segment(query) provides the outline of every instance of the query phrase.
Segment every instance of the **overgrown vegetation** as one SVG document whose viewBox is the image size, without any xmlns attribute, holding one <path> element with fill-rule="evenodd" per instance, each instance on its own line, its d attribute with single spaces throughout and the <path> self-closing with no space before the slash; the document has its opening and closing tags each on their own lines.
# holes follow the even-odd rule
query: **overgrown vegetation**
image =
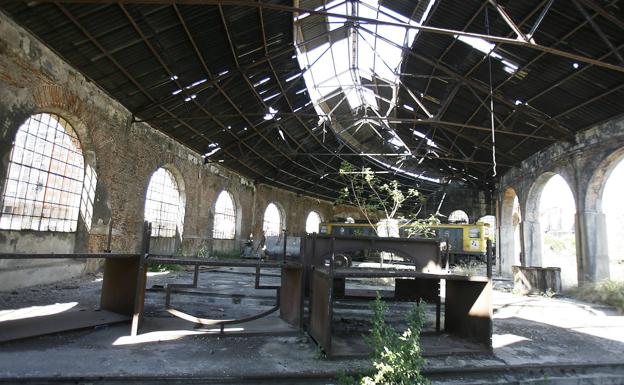
<svg viewBox="0 0 624 385">
<path fill-rule="evenodd" d="M 222 252 L 220 253 L 215 253 L 210 256 L 211 258 L 220 259 L 237 259 L 241 258 L 241 257 L 240 253 L 230 252 L 231 253 Z"/>
<path fill-rule="evenodd" d="M 620 313 L 624 314 L 624 282 L 611 280 L 605 280 L 597 283 L 588 283 L 569 293 L 577 298 L 591 302 L 600 303 L 615 307 Z"/>
<path fill-rule="evenodd" d="M 426 219 L 416 219 L 425 201 L 425 197 L 415 188 L 409 188 L 401 185 L 397 180 L 383 181 L 375 175 L 374 171 L 367 167 L 357 168 L 348 162 L 342 161 L 339 173 L 348 186 L 341 190 L 337 203 L 348 203 L 356 205 L 360 210 L 370 225 L 379 236 L 379 229 L 377 225 L 380 220 L 387 225 L 383 235 L 390 236 L 398 236 L 398 234 L 392 234 L 391 224 L 396 223 L 396 219 L 403 219 L 401 226 L 405 229 L 408 236 L 432 236 L 433 232 L 429 227 L 440 222 L 434 214 Z M 414 202 L 415 212 L 410 213 L 407 218 L 395 218 L 398 212 L 407 200 Z"/>
<path fill-rule="evenodd" d="M 478 275 L 483 269 L 483 263 L 476 260 L 469 260 L 467 261 L 462 261 L 456 264 L 451 269 L 452 273 L 454 274 L 471 276 Z"/>
<path fill-rule="evenodd" d="M 425 303 L 422 301 L 413 307 L 406 317 L 407 329 L 400 334 L 384 319 L 388 308 L 377 293 L 377 299 L 369 304 L 373 313 L 371 320 L 371 334 L 365 337 L 367 343 L 372 350 L 373 371 L 357 379 L 343 376 L 339 379 L 343 384 L 376 385 L 399 385 L 430 384 L 429 380 L 424 377 L 421 372 L 426 360 L 422 357 L 420 343 L 420 336 L 425 320 Z"/>
<path fill-rule="evenodd" d="M 181 265 L 173 264 L 149 264 L 148 269 L 149 272 L 172 272 L 179 271 L 183 270 Z"/>
<path fill-rule="evenodd" d="M 575 234 L 565 234 L 557 235 L 549 233 L 544 233 L 543 238 L 543 242 L 546 249 L 552 251 L 553 254 L 558 255 L 575 255 L 576 251 L 575 246 Z"/>
</svg>

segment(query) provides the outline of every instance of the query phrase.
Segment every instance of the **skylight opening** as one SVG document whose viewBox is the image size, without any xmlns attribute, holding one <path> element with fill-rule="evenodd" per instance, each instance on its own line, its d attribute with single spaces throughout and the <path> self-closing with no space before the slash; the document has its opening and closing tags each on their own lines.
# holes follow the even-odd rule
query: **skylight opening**
<svg viewBox="0 0 624 385">
<path fill-rule="evenodd" d="M 454 35 L 458 40 L 487 55 L 499 61 L 503 64 L 503 70 L 510 74 L 514 74 L 519 70 L 519 65 L 505 58 L 501 55 L 495 51 L 495 44 L 487 41 L 484 39 L 470 36 L 460 35 Z"/>
<path fill-rule="evenodd" d="M 207 81 L 207 79 L 201 79 L 185 87 L 186 89 L 190 89 L 199 85 Z"/>
<path fill-rule="evenodd" d="M 269 111 L 267 112 L 263 118 L 263 119 L 267 121 L 270 120 L 274 119 L 275 115 L 275 114 L 279 111 L 273 108 L 274 107 L 269 107 Z"/>
<path fill-rule="evenodd" d="M 427 145 L 430 147 L 439 148 L 439 146 L 432 140 L 424 134 L 421 132 L 416 130 L 412 130 L 414 135 L 426 140 Z"/>
<path fill-rule="evenodd" d="M 291 76 L 285 79 L 287 80 L 284 81 L 289 82 L 298 78 L 301 76 L 301 73 L 297 73 L 297 74 Z"/>
<path fill-rule="evenodd" d="M 267 78 L 264 78 L 252 85 L 255 87 L 257 87 L 269 81 L 270 79 L 270 77 L 265 77 Z"/>
<path fill-rule="evenodd" d="M 264 103 L 265 102 L 275 98 L 276 97 L 280 95 L 279 91 L 278 93 L 276 93 L 272 95 L 267 97 L 268 98 L 263 98 Z"/>
<path fill-rule="evenodd" d="M 403 56 L 402 47 L 410 47 L 418 31 L 400 26 L 380 25 L 371 25 L 363 23 L 345 24 L 346 17 L 357 16 L 398 23 L 403 23 L 417 26 L 419 23 L 395 12 L 373 0 L 362 0 L 352 3 L 341 0 L 336 0 L 320 6 L 315 10 L 326 10 L 337 15 L 327 17 L 327 29 L 331 31 L 346 26 L 345 37 L 328 42 L 309 50 L 304 45 L 297 48 L 297 56 L 310 97 L 318 113 L 323 113 L 322 100 L 338 89 L 342 90 L 351 109 L 357 110 L 363 107 L 379 108 L 374 91 L 363 86 L 362 77 L 371 81 L 376 78 L 398 88 L 398 72 Z M 301 28 L 307 21 L 299 17 L 295 19 L 296 27 Z M 427 5 L 429 10 L 434 0 Z"/>
</svg>

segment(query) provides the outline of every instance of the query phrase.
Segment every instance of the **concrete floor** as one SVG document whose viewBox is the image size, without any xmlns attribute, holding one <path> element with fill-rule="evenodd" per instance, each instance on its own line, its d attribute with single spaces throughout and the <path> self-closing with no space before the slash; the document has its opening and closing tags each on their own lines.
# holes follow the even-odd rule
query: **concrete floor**
<svg viewBox="0 0 624 385">
<path fill-rule="evenodd" d="M 286 329 L 281 336 L 212 336 L 208 328 L 198 329 L 188 322 L 174 318 L 164 311 L 164 293 L 161 287 L 166 283 L 190 281 L 191 272 L 153 274 L 149 279 L 146 306 L 146 320 L 138 337 L 128 337 L 128 324 L 104 326 L 4 343 L 0 345 L 0 382 L 11 382 L 18 378 L 31 378 L 33 383 L 72 378 L 91 383 L 124 376 L 143 383 L 155 382 L 157 378 L 181 379 L 181 383 L 188 383 L 189 378 L 203 379 L 205 383 L 260 383 L 264 380 L 275 383 L 281 378 L 287 383 L 319 383 L 332 383 L 327 379 L 337 374 L 370 367 L 369 361 L 364 359 L 329 360 L 320 358 L 317 347 L 305 334 Z M 507 383 L 500 380 L 500 369 L 511 365 L 527 371 L 525 384 L 548 375 L 551 384 L 556 376 L 577 381 L 580 375 L 600 375 L 600 383 L 624 384 L 624 317 L 608 307 L 581 302 L 567 298 L 525 297 L 512 294 L 507 281 L 495 280 L 493 353 L 429 357 L 426 369 L 438 383 Z M 199 285 L 215 295 L 173 294 L 172 305 L 198 316 L 216 318 L 242 317 L 268 309 L 274 304 L 274 290 L 254 290 L 252 270 L 220 268 L 216 271 L 202 271 Z M 0 325 L 8 319 L 54 312 L 98 308 L 100 277 L 90 276 L 61 283 L 0 293 Z M 613 363 L 603 372 L 595 367 L 574 371 L 558 369 L 557 373 L 545 374 L 544 370 L 533 373 L 531 368 L 548 367 L 578 367 L 597 363 Z M 498 369 L 498 374 L 476 380 L 467 374 L 475 370 Z M 275 314 L 255 325 L 258 332 L 268 325 L 274 327 L 279 322 Z M 278 282 L 277 271 L 263 278 L 263 284 L 274 284 Z M 354 286 L 369 288 L 379 287 L 373 282 L 359 282 Z M 238 294 L 234 298 L 221 294 Z"/>
</svg>

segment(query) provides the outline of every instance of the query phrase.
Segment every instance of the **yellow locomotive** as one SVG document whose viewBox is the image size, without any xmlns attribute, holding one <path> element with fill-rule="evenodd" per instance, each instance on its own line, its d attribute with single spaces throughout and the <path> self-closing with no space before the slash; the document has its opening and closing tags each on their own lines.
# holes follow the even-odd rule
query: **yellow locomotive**
<svg viewBox="0 0 624 385">
<path fill-rule="evenodd" d="M 485 260 L 487 249 L 487 240 L 490 239 L 493 244 L 495 239 L 494 231 L 488 223 L 478 222 L 475 224 L 442 224 L 432 225 L 431 228 L 434 231 L 435 237 L 447 240 L 449 247 L 449 254 L 452 261 L 475 259 Z M 377 236 L 375 229 L 366 221 L 355 221 L 351 222 L 335 221 L 333 222 L 324 222 L 320 224 L 319 233 L 324 234 L 351 236 Z M 399 236 L 404 237 L 408 237 L 410 224 L 403 224 L 399 226 Z"/>
</svg>

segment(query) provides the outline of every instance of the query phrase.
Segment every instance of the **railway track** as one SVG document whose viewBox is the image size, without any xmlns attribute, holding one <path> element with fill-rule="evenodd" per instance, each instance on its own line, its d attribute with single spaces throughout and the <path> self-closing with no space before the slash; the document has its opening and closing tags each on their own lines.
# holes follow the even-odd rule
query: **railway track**
<svg viewBox="0 0 624 385">
<path fill-rule="evenodd" d="M 471 385 L 502 384 L 546 384 L 550 385 L 587 384 L 624 384 L 624 362 L 580 363 L 503 365 L 428 368 L 423 372 L 435 384 Z M 0 377 L 0 384 L 54 385 L 61 384 L 90 385 L 115 385 L 126 384 L 130 385 L 165 384 L 173 385 L 184 384 L 196 385 L 201 384 L 245 385 L 252 384 L 262 385 L 275 384 L 300 384 L 305 385 L 338 384 L 336 377 L 339 373 L 322 373 L 281 373 L 219 377 L 196 375 L 186 375 L 94 376 L 61 376 L 52 378 L 46 377 Z"/>
</svg>

